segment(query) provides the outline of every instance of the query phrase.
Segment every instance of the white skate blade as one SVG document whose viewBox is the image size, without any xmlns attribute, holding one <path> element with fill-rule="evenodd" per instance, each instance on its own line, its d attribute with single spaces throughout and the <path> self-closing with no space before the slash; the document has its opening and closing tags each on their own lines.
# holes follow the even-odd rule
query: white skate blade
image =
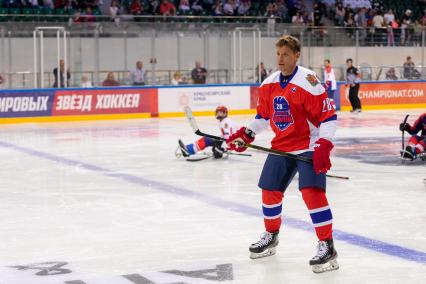
<svg viewBox="0 0 426 284">
<path fill-rule="evenodd" d="M 315 273 L 321 273 L 329 271 L 331 271 L 339 269 L 339 265 L 338 264 L 337 259 L 333 259 L 327 262 L 327 263 L 315 265 L 312 266 L 312 271 Z"/>
<path fill-rule="evenodd" d="M 257 259 L 266 257 L 271 256 L 276 254 L 276 247 L 271 247 L 273 248 L 266 249 L 264 252 L 260 253 L 255 253 L 251 252 L 250 257 L 252 259 Z"/>
</svg>

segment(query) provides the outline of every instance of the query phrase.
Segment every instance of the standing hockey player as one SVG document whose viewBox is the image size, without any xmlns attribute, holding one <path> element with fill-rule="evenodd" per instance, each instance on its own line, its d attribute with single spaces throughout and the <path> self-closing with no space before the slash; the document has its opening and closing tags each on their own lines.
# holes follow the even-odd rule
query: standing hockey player
<svg viewBox="0 0 426 284">
<path fill-rule="evenodd" d="M 191 144 L 186 145 L 179 139 L 178 141 L 179 147 L 184 157 L 188 157 L 197 153 L 198 152 L 203 150 L 207 147 L 211 146 L 214 158 L 222 158 L 225 152 L 225 148 L 222 147 L 222 141 L 215 140 L 208 137 L 204 137 Z M 219 123 L 220 132 L 222 138 L 226 139 L 236 131 L 237 126 L 228 116 L 228 111 L 227 107 L 223 106 L 218 106 L 215 111 L 215 116 Z"/>
<path fill-rule="evenodd" d="M 426 160 L 426 113 L 424 113 L 414 122 L 413 126 L 407 123 L 400 123 L 400 131 L 405 131 L 412 135 L 409 140 L 407 145 L 404 150 L 401 151 L 401 159 L 411 160 L 411 161 L 419 157 L 423 160 Z M 421 135 L 417 135 L 419 131 Z"/>
<path fill-rule="evenodd" d="M 247 149 L 246 144 L 252 143 L 257 135 L 270 124 L 275 134 L 272 142 L 272 149 L 278 150 L 314 159 L 313 164 L 287 157 L 269 154 L 265 162 L 258 185 L 262 190 L 262 206 L 266 231 L 262 235 L 259 241 L 250 245 L 251 258 L 255 259 L 275 254 L 281 222 L 282 203 L 285 191 L 295 174 L 299 171 L 299 189 L 310 214 L 319 241 L 316 254 L 309 262 L 312 267 L 313 272 L 318 273 L 338 269 L 337 256 L 332 237 L 332 214 L 326 196 L 326 178 L 325 173 L 331 168 L 330 153 L 333 147 L 332 141 L 336 130 L 336 115 L 332 104 L 319 80 L 313 71 L 297 65 L 301 50 L 301 45 L 295 37 L 285 35 L 276 41 L 276 53 L 279 70 L 270 75 L 260 86 L 256 118 L 246 127 L 241 128 L 227 139 L 228 146 L 232 149 L 241 152 Z"/>
</svg>

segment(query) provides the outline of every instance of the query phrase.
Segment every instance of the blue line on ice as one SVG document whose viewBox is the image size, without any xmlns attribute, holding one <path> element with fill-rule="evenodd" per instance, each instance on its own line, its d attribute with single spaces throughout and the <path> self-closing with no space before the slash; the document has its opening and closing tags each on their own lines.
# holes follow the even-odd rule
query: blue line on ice
<svg viewBox="0 0 426 284">
<path fill-rule="evenodd" d="M 216 207 L 251 216 L 262 217 L 260 209 L 251 207 L 198 192 L 194 192 L 189 190 L 165 183 L 115 171 L 95 165 L 58 156 L 29 148 L 5 142 L 0 141 L 0 146 L 18 151 L 33 156 L 71 166 L 78 167 L 88 170 L 98 172 L 106 176 L 120 179 L 127 182 L 147 187 L 156 190 L 182 196 L 208 204 Z M 376 252 L 423 264 L 426 264 L 426 252 L 418 251 L 400 246 L 384 242 L 359 235 L 345 232 L 334 228 L 333 233 L 335 239 Z M 310 223 L 297 219 L 286 216 L 285 221 L 286 226 L 306 231 L 312 231 L 313 229 Z"/>
</svg>

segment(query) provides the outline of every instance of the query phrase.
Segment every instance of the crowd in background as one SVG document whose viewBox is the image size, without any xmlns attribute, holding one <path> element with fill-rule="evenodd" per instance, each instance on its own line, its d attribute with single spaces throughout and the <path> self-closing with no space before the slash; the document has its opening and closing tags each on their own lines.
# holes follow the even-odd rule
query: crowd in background
<svg viewBox="0 0 426 284">
<path fill-rule="evenodd" d="M 94 15 L 108 14 L 113 18 L 119 15 L 161 15 L 165 16 L 182 15 L 225 16 L 262 16 L 275 19 L 279 21 L 300 24 L 307 24 L 318 26 L 330 23 L 323 20 L 327 18 L 334 20 L 336 25 L 347 27 L 374 27 L 379 28 L 412 26 L 416 24 L 426 26 L 426 15 L 422 10 L 415 13 L 406 7 L 426 8 L 426 0 L 399 1 L 408 3 L 402 4 L 395 0 L 272 0 L 268 1 L 252 0 L 114 0 L 110 1 L 102 0 L 0 0 L 0 5 L 7 8 L 18 9 L 44 8 L 49 9 L 68 10 L 87 21 L 95 21 Z M 406 12 L 394 14 L 396 10 L 402 9 Z M 408 4 L 405 6 L 397 6 Z"/>
</svg>

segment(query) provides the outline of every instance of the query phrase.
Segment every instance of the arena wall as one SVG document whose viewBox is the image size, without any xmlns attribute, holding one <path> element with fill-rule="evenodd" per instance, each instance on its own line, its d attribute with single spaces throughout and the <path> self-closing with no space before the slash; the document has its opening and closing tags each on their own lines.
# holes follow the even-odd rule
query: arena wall
<svg viewBox="0 0 426 284">
<path fill-rule="evenodd" d="M 229 84 L 227 85 L 189 85 L 170 87 L 131 87 L 76 89 L 44 89 L 22 90 L 0 90 L 0 123 L 12 123 L 35 122 L 116 119 L 163 117 L 176 117 L 183 116 L 183 106 L 190 105 L 196 115 L 212 115 L 216 105 L 227 105 L 231 114 L 254 114 L 258 96 L 258 85 L 248 84 Z M 370 82 L 362 82 L 360 90 L 360 96 L 364 110 L 406 108 L 426 108 L 426 80 L 420 81 Z M 347 97 L 347 89 L 343 82 L 339 82 L 335 97 L 336 110 L 348 111 L 350 107 Z"/>
</svg>

